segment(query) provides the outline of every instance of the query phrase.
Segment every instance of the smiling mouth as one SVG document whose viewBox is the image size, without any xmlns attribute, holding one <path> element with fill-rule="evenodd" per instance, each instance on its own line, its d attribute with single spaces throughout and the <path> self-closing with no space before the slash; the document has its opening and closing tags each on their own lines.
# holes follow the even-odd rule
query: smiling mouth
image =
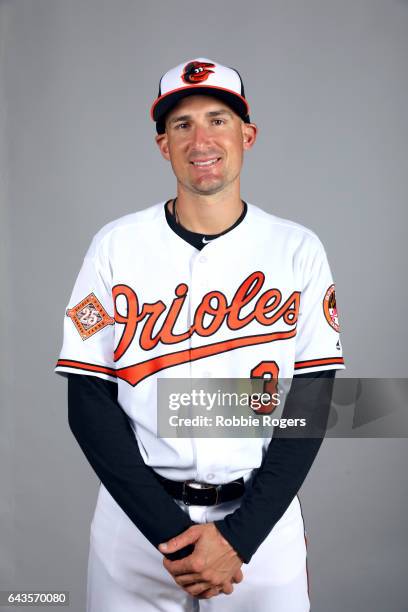
<svg viewBox="0 0 408 612">
<path fill-rule="evenodd" d="M 222 159 L 220 157 L 216 157 L 208 160 L 202 161 L 193 161 L 189 162 L 195 167 L 199 167 L 197 168 L 204 167 L 202 168 L 210 167 L 214 165 L 219 161 Z"/>
</svg>

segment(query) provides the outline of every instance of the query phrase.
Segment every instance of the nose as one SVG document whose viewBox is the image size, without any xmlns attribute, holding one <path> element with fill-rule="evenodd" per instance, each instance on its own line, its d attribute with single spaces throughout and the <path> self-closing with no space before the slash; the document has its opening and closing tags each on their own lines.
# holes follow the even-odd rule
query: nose
<svg viewBox="0 0 408 612">
<path fill-rule="evenodd" d="M 209 129 L 204 125 L 195 125 L 192 131 L 192 143 L 193 147 L 200 148 L 208 144 L 211 138 L 211 134 Z"/>
</svg>

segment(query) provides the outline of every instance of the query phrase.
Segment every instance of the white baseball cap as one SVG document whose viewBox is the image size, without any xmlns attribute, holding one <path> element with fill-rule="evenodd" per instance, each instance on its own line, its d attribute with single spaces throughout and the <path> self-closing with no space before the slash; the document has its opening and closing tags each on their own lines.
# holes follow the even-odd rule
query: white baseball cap
<svg viewBox="0 0 408 612">
<path fill-rule="evenodd" d="M 157 132 L 162 134 L 165 130 L 164 119 L 166 114 L 183 98 L 189 95 L 196 94 L 210 95 L 219 98 L 231 107 L 245 122 L 249 123 L 249 106 L 245 96 L 242 80 L 237 70 L 227 67 L 207 58 L 197 58 L 178 65 L 164 74 L 160 80 L 158 95 L 151 108 L 151 117 L 156 123 Z"/>
</svg>

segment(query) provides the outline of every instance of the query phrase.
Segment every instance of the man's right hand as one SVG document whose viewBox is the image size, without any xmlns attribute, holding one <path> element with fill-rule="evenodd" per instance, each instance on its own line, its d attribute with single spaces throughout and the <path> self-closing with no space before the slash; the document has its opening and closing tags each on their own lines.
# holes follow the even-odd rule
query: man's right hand
<svg viewBox="0 0 408 612">
<path fill-rule="evenodd" d="M 183 586 L 180 579 L 176 581 L 185 591 L 199 599 L 208 599 L 222 593 L 228 595 L 233 592 L 233 584 L 239 584 L 243 579 L 243 575 L 241 570 L 239 569 L 236 574 L 232 577 L 231 581 L 225 582 L 218 586 L 214 587 L 207 583 L 207 589 L 205 590 L 199 591 L 203 588 L 205 589 L 205 583 L 199 582 L 189 584 L 187 581 Z"/>
</svg>

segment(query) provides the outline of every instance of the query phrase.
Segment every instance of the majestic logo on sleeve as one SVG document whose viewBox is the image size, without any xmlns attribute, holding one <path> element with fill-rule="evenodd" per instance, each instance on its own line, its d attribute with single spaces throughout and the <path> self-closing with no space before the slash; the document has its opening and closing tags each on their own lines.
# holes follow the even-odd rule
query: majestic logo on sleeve
<svg viewBox="0 0 408 612">
<path fill-rule="evenodd" d="M 263 272 L 257 271 L 247 277 L 238 288 L 230 303 L 222 292 L 214 290 L 204 295 L 194 314 L 190 327 L 181 333 L 175 333 L 176 324 L 188 292 L 188 286 L 181 282 L 175 289 L 175 297 L 168 308 L 162 300 L 140 305 L 136 292 L 127 285 L 121 284 L 114 286 L 112 291 L 115 307 L 115 320 L 118 325 L 123 325 L 123 331 L 114 353 L 114 362 L 119 361 L 125 354 L 132 343 L 140 325 L 139 343 L 141 348 L 146 351 L 153 349 L 160 343 L 164 345 L 176 345 L 196 335 L 210 338 L 225 325 L 232 331 L 240 332 L 227 340 L 209 343 L 203 346 L 192 347 L 176 351 L 170 351 L 142 362 L 115 370 L 115 375 L 134 386 L 147 377 L 166 368 L 208 357 L 244 347 L 290 339 L 296 335 L 296 325 L 299 311 L 300 291 L 294 291 L 284 302 L 279 288 L 268 289 L 261 293 L 265 278 Z M 291 328 L 288 330 L 245 335 L 244 330 L 252 320 L 265 327 L 270 327 L 280 321 Z M 117 311 L 117 301 L 120 296 L 124 296 L 127 306 L 125 315 Z M 164 320 L 158 321 L 164 314 Z"/>
<path fill-rule="evenodd" d="M 181 77 L 184 82 L 188 84 L 195 84 L 200 83 L 207 80 L 210 75 L 215 72 L 209 69 L 215 67 L 214 63 L 210 63 L 195 61 L 188 63 L 184 68 Z"/>
<path fill-rule="evenodd" d="M 323 309 L 325 317 L 330 326 L 337 332 L 341 331 L 340 330 L 338 319 L 338 315 L 337 311 L 335 291 L 335 286 L 333 283 L 327 290 L 325 296 L 323 300 Z"/>
<path fill-rule="evenodd" d="M 72 308 L 66 310 L 66 315 L 71 318 L 82 339 L 85 340 L 108 325 L 113 325 L 116 321 L 111 317 L 110 317 L 100 302 L 92 292 L 78 304 Z"/>
</svg>

